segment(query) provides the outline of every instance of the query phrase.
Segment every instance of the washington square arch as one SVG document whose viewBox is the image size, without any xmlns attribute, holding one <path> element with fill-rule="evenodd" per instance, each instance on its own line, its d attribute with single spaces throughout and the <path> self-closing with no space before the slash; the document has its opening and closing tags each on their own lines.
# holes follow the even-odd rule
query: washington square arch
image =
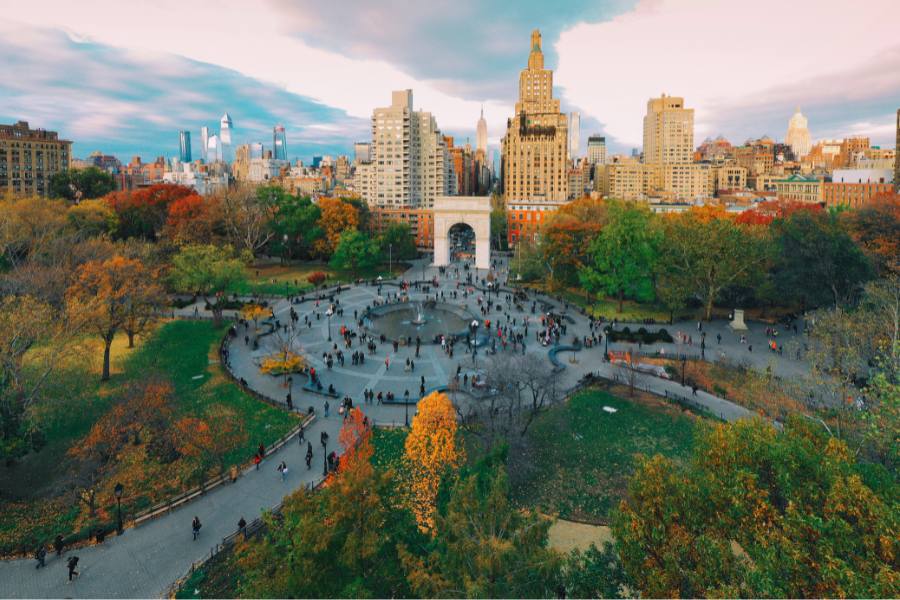
<svg viewBox="0 0 900 600">
<path fill-rule="evenodd" d="M 458 225 L 466 225 L 472 229 L 475 239 L 475 268 L 480 269 L 490 269 L 490 196 L 440 196 L 434 201 L 434 266 L 448 266 L 451 257 L 450 234 L 451 229 Z"/>
</svg>

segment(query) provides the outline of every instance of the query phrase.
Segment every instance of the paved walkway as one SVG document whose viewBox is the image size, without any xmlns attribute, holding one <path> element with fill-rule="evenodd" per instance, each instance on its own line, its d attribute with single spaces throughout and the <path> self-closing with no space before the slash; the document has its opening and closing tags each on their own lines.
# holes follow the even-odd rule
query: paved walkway
<svg viewBox="0 0 900 600">
<path fill-rule="evenodd" d="M 62 559 L 49 558 L 46 569 L 36 570 L 34 560 L 0 561 L 0 597 L 158 597 L 196 561 L 209 554 L 211 548 L 224 537 L 234 532 L 241 516 L 249 522 L 261 512 L 278 504 L 287 493 L 318 480 L 322 473 L 324 454 L 318 442 L 321 431 L 328 431 L 332 445 L 337 443 L 341 419 L 336 415 L 339 399 L 330 399 L 330 417 L 323 417 L 325 397 L 301 391 L 300 377 L 296 377 L 292 394 L 295 407 L 304 411 L 311 405 L 318 416 L 308 429 L 305 437 L 313 442 L 315 454 L 312 470 L 305 467 L 306 444 L 290 443 L 255 469 L 246 470 L 235 484 L 227 484 L 165 516 L 109 539 L 104 544 L 67 552 Z M 415 411 L 414 406 L 365 405 L 361 402 L 363 388 L 392 393 L 401 398 L 407 389 L 412 397 L 418 396 L 420 377 L 424 376 L 426 389 L 444 384 L 459 365 L 462 373 L 475 373 L 472 356 L 459 352 L 450 360 L 439 346 L 423 344 L 413 373 L 403 372 L 404 359 L 414 356 L 414 348 L 401 348 L 395 353 L 390 343 L 379 344 L 375 355 L 366 354 L 365 365 L 350 366 L 350 355 L 358 346 L 343 350 L 346 356 L 345 367 L 326 368 L 321 356 L 342 341 L 338 332 L 342 324 L 354 329 L 353 311 L 360 313 L 378 297 L 378 287 L 357 286 L 338 295 L 344 317 L 326 318 L 326 302 L 309 301 L 295 306 L 302 326 L 304 315 L 312 325 L 300 328 L 292 343 L 311 360 L 326 387 L 332 383 L 342 397 L 347 394 L 376 423 L 401 423 Z M 261 374 L 257 366 L 258 360 L 278 347 L 278 335 L 262 336 L 258 350 L 244 343 L 244 329 L 230 345 L 229 367 L 236 376 L 244 378 L 252 389 L 283 402 L 287 393 L 280 379 Z M 572 387 L 588 372 L 612 378 L 618 368 L 603 361 L 603 346 L 579 351 L 577 364 L 568 363 L 568 353 L 561 359 L 567 368 L 560 374 L 563 387 Z M 746 409 L 700 391 L 694 399 L 722 418 L 733 420 L 752 415 Z M 526 306 L 526 313 L 510 310 L 507 315 L 521 326 L 524 316 L 530 323 L 527 351 L 546 357 L 549 349 L 533 341 L 540 315 L 532 315 Z M 642 375 L 638 385 L 655 393 L 691 394 L 677 383 Z M 723 335 L 722 350 L 730 354 L 752 354 L 756 365 L 766 353 L 763 343 L 751 353 L 742 348 L 733 332 Z M 572 319 L 562 343 L 587 331 L 587 319 L 570 309 Z M 67 585 L 65 559 L 72 553 L 80 556 L 80 578 Z M 408 278 L 435 277 L 438 270 L 415 264 L 408 273 Z M 276 317 L 288 324 L 290 305 L 283 299 L 274 305 Z M 479 315 L 476 292 L 463 299 L 451 300 Z M 203 524 L 199 541 L 191 541 L 191 520 L 196 514 Z M 457 290 L 457 279 L 443 278 L 437 293 Z M 506 323 L 505 305 L 503 310 L 493 309 L 486 318 Z M 803 367 L 784 358 L 776 368 L 789 372 Z M 290 469 L 284 483 L 274 467 L 283 459 Z M 669 325 L 670 332 L 688 331 L 697 324 Z M 189 307 L 175 313 L 191 317 L 195 308 Z M 752 324 L 751 340 L 763 334 Z M 412 299 L 423 299 L 425 295 L 413 290 Z M 506 269 L 501 260 L 497 267 L 502 276 Z M 383 294 L 397 290 L 384 285 Z M 553 301 L 556 310 L 565 308 Z M 673 344 L 667 353 L 678 350 Z M 477 360 L 484 361 L 483 351 Z"/>
</svg>

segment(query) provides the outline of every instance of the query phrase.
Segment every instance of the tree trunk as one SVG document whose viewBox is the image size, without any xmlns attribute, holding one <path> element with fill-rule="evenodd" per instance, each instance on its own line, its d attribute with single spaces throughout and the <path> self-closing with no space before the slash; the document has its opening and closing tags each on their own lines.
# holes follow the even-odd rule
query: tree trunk
<svg viewBox="0 0 900 600">
<path fill-rule="evenodd" d="M 620 290 L 618 296 L 618 305 L 617 312 L 622 314 L 624 297 L 624 292 Z"/>
<path fill-rule="evenodd" d="M 706 320 L 709 321 L 711 318 L 711 313 L 713 308 L 714 294 L 709 294 L 707 301 L 705 311 Z"/>
<path fill-rule="evenodd" d="M 105 345 L 104 346 L 104 351 L 102 372 L 101 381 L 108 381 L 110 378 L 110 356 L 111 346 L 113 339 L 112 335 L 104 338 Z"/>
<path fill-rule="evenodd" d="M 134 346 L 134 340 L 135 334 L 132 330 L 127 332 L 128 340 L 128 348 L 133 350 Z"/>
</svg>

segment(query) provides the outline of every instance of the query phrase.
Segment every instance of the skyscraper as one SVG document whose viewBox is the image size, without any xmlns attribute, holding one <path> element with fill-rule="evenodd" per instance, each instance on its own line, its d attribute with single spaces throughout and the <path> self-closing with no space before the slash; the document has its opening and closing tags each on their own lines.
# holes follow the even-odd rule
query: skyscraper
<svg viewBox="0 0 900 600">
<path fill-rule="evenodd" d="M 356 142 L 354 145 L 354 163 L 368 163 L 371 159 L 371 144 L 367 142 Z"/>
<path fill-rule="evenodd" d="M 799 161 L 809 153 L 812 147 L 811 139 L 807 119 L 800 111 L 798 106 L 795 112 L 789 121 L 787 132 L 785 138 L 785 143 L 790 146 L 793 152 L 795 159 Z"/>
<path fill-rule="evenodd" d="M 401 208 L 430 208 L 437 196 L 448 194 L 452 182 L 449 156 L 444 139 L 431 112 L 414 111 L 412 89 L 392 92 L 392 101 L 390 107 L 376 108 L 373 112 L 371 154 L 372 183 L 366 200 L 370 205 Z"/>
<path fill-rule="evenodd" d="M 606 152 L 605 137 L 594 133 L 593 135 L 589 136 L 587 144 L 587 157 L 588 161 L 591 165 L 604 164 L 606 163 Z"/>
<path fill-rule="evenodd" d="M 568 116 L 568 121 L 569 157 L 575 158 L 578 155 L 580 143 L 580 112 L 571 112 Z"/>
<path fill-rule="evenodd" d="M 693 138 L 694 110 L 684 108 L 684 98 L 663 95 L 659 98 L 651 98 L 647 104 L 647 112 L 643 122 L 643 159 L 645 163 L 653 164 L 692 163 L 694 149 Z"/>
<path fill-rule="evenodd" d="M 287 147 L 285 127 L 278 123 L 273 129 L 273 158 L 277 160 L 287 160 Z"/>
<path fill-rule="evenodd" d="M 210 138 L 209 129 L 207 126 L 203 126 L 200 131 L 201 143 L 201 157 L 204 162 L 212 162 L 209 157 L 208 154 L 209 136 Z"/>
<path fill-rule="evenodd" d="M 519 88 L 519 98 L 515 107 L 516 115 L 508 120 L 507 131 L 502 142 L 502 159 L 503 185 L 507 206 L 517 206 L 520 211 L 544 211 L 567 201 L 567 178 L 566 174 L 568 125 L 566 116 L 560 112 L 560 102 L 552 96 L 553 72 L 544 68 L 544 58 L 541 47 L 541 33 L 535 29 L 531 35 L 530 51 L 526 68 L 520 73 Z"/>
<path fill-rule="evenodd" d="M 180 163 L 188 163 L 192 162 L 192 157 L 190 131 L 182 130 L 180 133 Z"/>
<path fill-rule="evenodd" d="M 207 141 L 207 146 L 206 155 L 208 163 L 214 163 L 222 160 L 222 148 L 219 136 L 217 135 L 210 135 Z"/>
<path fill-rule="evenodd" d="M 233 161 L 232 148 L 232 139 L 233 123 L 230 115 L 226 112 L 222 117 L 220 123 L 220 131 L 219 135 L 220 147 L 219 159 L 228 162 Z"/>
<path fill-rule="evenodd" d="M 482 106 L 480 117 L 477 124 L 476 133 L 476 151 L 480 151 L 486 154 L 487 148 L 487 125 L 483 113 L 483 108 Z"/>
</svg>

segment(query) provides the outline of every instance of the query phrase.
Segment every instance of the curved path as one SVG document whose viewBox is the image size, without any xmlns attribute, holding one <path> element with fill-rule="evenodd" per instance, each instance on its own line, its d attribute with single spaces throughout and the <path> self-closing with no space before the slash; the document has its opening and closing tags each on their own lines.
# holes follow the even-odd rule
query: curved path
<svg viewBox="0 0 900 600">
<path fill-rule="evenodd" d="M 337 414 L 338 399 L 330 399 L 330 417 L 323 417 L 325 397 L 300 390 L 299 377 L 292 391 L 295 407 L 304 410 L 311 405 L 318 416 L 307 429 L 306 438 L 313 442 L 315 454 L 312 470 L 305 467 L 305 444 L 290 443 L 263 462 L 259 470 L 247 469 L 234 484 L 225 484 L 208 494 L 142 526 L 126 530 L 122 536 L 112 536 L 104 544 L 65 552 L 62 559 L 48 557 L 46 569 L 35 570 L 35 560 L 20 559 L 0 562 L 0 597 L 158 597 L 196 561 L 208 555 L 217 542 L 235 531 L 240 517 L 249 521 L 280 502 L 287 493 L 321 479 L 324 454 L 318 442 L 321 431 L 328 431 L 332 443 L 336 444 L 341 421 Z M 392 392 L 401 399 L 407 389 L 415 399 L 423 375 L 426 389 L 444 385 L 459 366 L 461 373 L 475 372 L 472 356 L 458 351 L 452 360 L 437 346 L 423 344 L 413 373 L 403 372 L 404 359 L 414 356 L 414 348 L 400 348 L 396 354 L 390 344 L 380 344 L 374 356 L 367 353 L 364 366 L 350 366 L 350 354 L 359 347 L 343 348 L 347 362 L 329 371 L 322 361 L 322 353 L 330 348 L 325 302 L 308 301 L 295 307 L 302 323 L 306 315 L 312 324 L 295 337 L 295 344 L 310 357 L 326 388 L 331 382 L 342 396 L 349 395 L 375 423 L 403 423 L 407 413 L 411 416 L 415 406 L 361 404 L 363 388 Z M 242 341 L 245 331 L 241 330 L 230 346 L 229 366 L 235 376 L 244 378 L 252 389 L 283 402 L 287 392 L 280 380 L 260 373 L 255 362 L 273 350 L 278 340 L 274 334 L 260 338 L 260 350 L 254 351 Z M 579 350 L 577 364 L 572 364 L 562 355 L 566 367 L 560 374 L 564 388 L 573 387 L 586 372 L 613 377 L 617 368 L 602 361 L 603 347 Z M 332 338 L 338 342 L 340 325 L 353 326 L 353 310 L 360 312 L 377 297 L 377 287 L 356 286 L 337 295 L 345 316 L 331 318 Z M 748 410 L 700 391 L 694 399 L 722 418 L 730 420 L 751 416 Z M 526 351 L 547 357 L 548 349 L 534 342 L 535 317 L 526 305 L 526 313 L 511 310 L 508 315 L 520 324 L 523 316 L 531 321 Z M 640 386 L 659 394 L 686 392 L 679 384 L 643 375 Z M 562 343 L 568 342 L 577 331 L 587 332 L 587 319 L 571 310 L 572 319 Z M 78 555 L 80 576 L 71 585 L 66 582 L 65 558 L 72 553 Z M 275 304 L 276 317 L 283 323 L 290 323 L 288 302 L 281 300 Z M 204 524 L 198 541 L 192 541 L 191 520 L 196 514 Z M 477 291 L 466 299 L 453 300 L 478 314 Z M 453 270 L 439 288 L 448 295 L 457 288 Z M 282 460 L 289 466 L 288 478 L 283 483 L 274 467 Z M 495 308 L 486 318 L 505 321 L 505 316 Z M 417 278 L 424 270 L 414 265 L 408 276 Z M 177 312 L 183 316 L 195 314 L 193 306 Z M 426 278 L 437 274 L 436 269 L 425 269 Z M 423 299 L 423 294 L 413 291 L 412 298 Z M 506 272 L 502 260 L 497 270 Z M 383 293 L 396 291 L 385 285 Z M 483 351 L 474 361 L 483 362 Z"/>
</svg>

